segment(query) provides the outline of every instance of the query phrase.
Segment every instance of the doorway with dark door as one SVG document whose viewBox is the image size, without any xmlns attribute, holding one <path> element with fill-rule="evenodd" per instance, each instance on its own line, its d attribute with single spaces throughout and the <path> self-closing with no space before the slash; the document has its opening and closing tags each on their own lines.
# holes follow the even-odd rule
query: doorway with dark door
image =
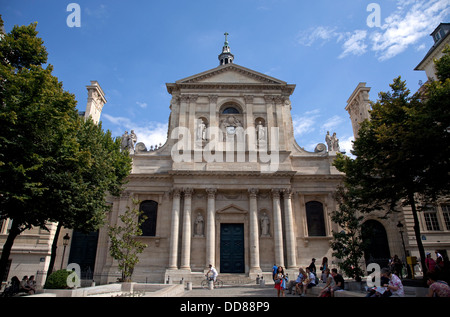
<svg viewBox="0 0 450 317">
<path fill-rule="evenodd" d="M 373 263 L 377 263 L 382 267 L 386 267 L 389 265 L 389 261 L 391 257 L 387 234 L 385 229 L 383 225 L 379 222 L 375 220 L 366 220 L 362 225 L 362 238 L 367 244 L 366 249 L 364 253 L 366 264 Z"/>
<path fill-rule="evenodd" d="M 245 273 L 244 231 L 244 224 L 221 224 L 220 239 L 220 273 Z"/>
<path fill-rule="evenodd" d="M 82 232 L 74 231 L 73 234 L 69 258 L 69 264 L 74 263 L 80 265 L 81 273 L 81 279 L 92 280 L 94 272 L 99 232 L 91 232 L 87 234 Z"/>
</svg>

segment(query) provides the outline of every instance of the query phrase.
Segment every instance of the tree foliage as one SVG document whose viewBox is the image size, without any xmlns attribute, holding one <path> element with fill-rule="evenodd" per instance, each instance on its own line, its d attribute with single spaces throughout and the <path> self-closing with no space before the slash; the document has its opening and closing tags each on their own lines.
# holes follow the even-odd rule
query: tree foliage
<svg viewBox="0 0 450 317">
<path fill-rule="evenodd" d="M 131 160 L 126 152 L 120 152 L 120 140 L 112 138 L 110 131 L 104 132 L 101 126 L 79 117 L 74 95 L 64 91 L 62 83 L 52 75 L 53 66 L 48 65 L 44 68 L 43 64 L 47 62 L 47 53 L 42 40 L 37 37 L 36 22 L 27 26 L 15 26 L 11 32 L 1 35 L 0 48 L 0 219 L 12 219 L 12 226 L 2 252 L 0 263 L 0 277 L 5 272 L 6 264 L 15 238 L 22 232 L 33 227 L 40 227 L 46 229 L 49 222 L 55 222 L 67 228 L 87 232 L 95 230 L 102 224 L 105 214 L 110 208 L 105 199 L 107 194 L 118 195 L 131 168 Z"/>
<path fill-rule="evenodd" d="M 342 229 L 338 232 L 333 231 L 333 239 L 330 244 L 333 251 L 332 255 L 341 261 L 337 264 L 345 273 L 348 276 L 358 281 L 365 274 L 361 267 L 361 262 L 367 242 L 362 240 L 361 223 L 363 217 L 357 212 L 359 211 L 353 209 L 352 196 L 349 194 L 344 186 L 338 186 L 334 196 L 339 206 L 339 209 L 332 212 L 331 217 L 332 221 L 339 225 Z"/>
<path fill-rule="evenodd" d="M 139 206 L 139 201 L 133 200 L 134 208 L 127 207 L 126 212 L 118 217 L 122 223 L 114 226 L 109 226 L 108 233 L 110 240 L 110 253 L 113 258 L 117 260 L 119 269 L 122 273 L 121 281 L 126 282 L 130 281 L 135 267 L 139 262 L 139 258 L 138 255 L 148 246 L 135 238 L 142 235 L 141 225 L 145 222 L 146 218 L 142 211 L 134 207 Z"/>
<path fill-rule="evenodd" d="M 410 206 L 413 214 L 415 235 L 424 269 L 425 255 L 421 239 L 417 212 L 427 204 L 436 202 L 438 198 L 449 194 L 450 184 L 450 80 L 447 76 L 450 72 L 448 60 L 450 51 L 447 47 L 442 58 L 436 62 L 439 80 L 430 82 L 418 92 L 412 95 L 400 77 L 394 79 L 389 92 L 380 92 L 378 101 L 372 104 L 370 119 L 362 123 L 352 151 L 356 159 L 345 156 L 338 156 L 334 163 L 338 170 L 345 173 L 344 185 L 346 192 L 351 198 L 349 202 L 351 209 L 366 213 L 376 210 L 386 210 L 386 215 L 397 210 L 399 206 Z"/>
</svg>

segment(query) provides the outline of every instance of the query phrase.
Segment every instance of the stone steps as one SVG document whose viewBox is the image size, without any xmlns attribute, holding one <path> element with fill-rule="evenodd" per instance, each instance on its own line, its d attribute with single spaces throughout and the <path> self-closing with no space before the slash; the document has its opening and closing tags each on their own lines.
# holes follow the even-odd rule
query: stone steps
<svg viewBox="0 0 450 317">
<path fill-rule="evenodd" d="M 218 278 L 222 281 L 225 286 L 250 285 L 256 285 L 256 274 L 254 278 L 252 274 L 251 278 L 248 274 L 239 274 L 219 273 Z M 196 286 L 200 285 L 205 278 L 205 273 L 192 273 L 188 279 L 194 284 L 192 285 Z M 260 275 L 264 278 L 267 284 L 273 283 L 271 273 L 265 273 Z"/>
</svg>

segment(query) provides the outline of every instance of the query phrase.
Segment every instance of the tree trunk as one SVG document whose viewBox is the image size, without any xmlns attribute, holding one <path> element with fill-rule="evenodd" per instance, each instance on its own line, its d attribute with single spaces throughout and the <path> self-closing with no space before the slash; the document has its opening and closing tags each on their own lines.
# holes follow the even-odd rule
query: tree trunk
<svg viewBox="0 0 450 317">
<path fill-rule="evenodd" d="M 3 278 L 7 279 L 6 273 L 7 265 L 10 255 L 12 247 L 14 243 L 15 238 L 22 232 L 20 228 L 16 225 L 15 225 L 13 220 L 12 225 L 12 226 L 10 230 L 6 241 L 3 247 L 0 260 L 0 279 L 4 279 Z"/>
<path fill-rule="evenodd" d="M 425 263 L 425 258 L 426 260 L 424 248 L 422 242 L 420 228 L 415 201 L 413 192 L 409 191 L 408 194 L 409 202 L 411 206 L 413 215 L 414 223 L 414 230 L 417 244 L 420 257 L 423 275 L 425 276 L 427 269 Z"/>
<path fill-rule="evenodd" d="M 61 223 L 58 223 L 57 229 L 55 233 L 52 245 L 50 262 L 48 267 L 46 280 L 46 282 L 53 271 L 56 257 L 57 245 L 60 232 L 62 227 Z"/>
</svg>

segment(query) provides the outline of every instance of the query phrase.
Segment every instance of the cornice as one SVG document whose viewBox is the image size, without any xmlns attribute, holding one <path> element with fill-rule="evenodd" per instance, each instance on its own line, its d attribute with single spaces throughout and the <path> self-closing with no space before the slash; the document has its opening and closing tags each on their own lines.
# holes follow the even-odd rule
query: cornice
<svg viewBox="0 0 450 317">
<path fill-rule="evenodd" d="M 232 177 L 240 176 L 260 178 L 270 178 L 289 177 L 289 178 L 293 177 L 296 173 L 295 171 L 280 171 L 272 173 L 263 173 L 259 171 L 189 171 L 191 170 L 183 171 L 168 171 L 169 175 L 176 176 L 210 176 L 217 177 L 221 176 Z"/>
<path fill-rule="evenodd" d="M 167 91 L 171 94 L 176 91 L 184 89 L 188 89 L 192 90 L 196 89 L 209 90 L 253 90 L 257 90 L 261 91 L 268 90 L 277 90 L 287 95 L 292 95 L 297 85 L 290 84 L 286 85 L 259 83 L 236 83 L 202 82 L 197 83 L 187 83 L 167 84 Z"/>
</svg>

